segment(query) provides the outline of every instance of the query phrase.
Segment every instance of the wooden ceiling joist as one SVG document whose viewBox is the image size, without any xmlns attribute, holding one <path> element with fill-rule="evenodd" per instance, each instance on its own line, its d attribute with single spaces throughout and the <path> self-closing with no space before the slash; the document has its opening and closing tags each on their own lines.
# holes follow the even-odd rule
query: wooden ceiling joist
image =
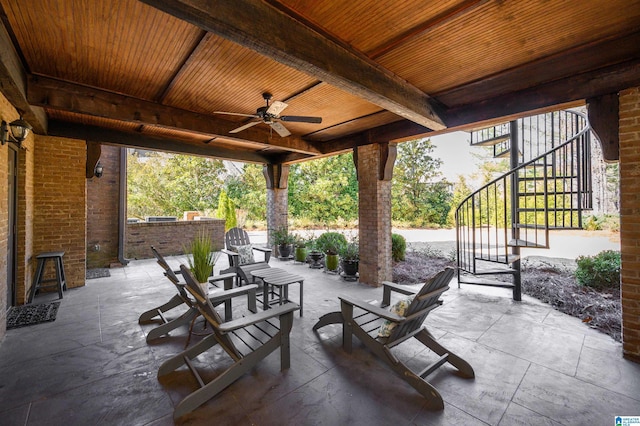
<svg viewBox="0 0 640 426">
<path fill-rule="evenodd" d="M 77 139 L 92 142 L 121 145 L 139 148 L 184 154 L 188 154 L 255 163 L 272 163 L 272 159 L 268 156 L 253 152 L 203 145 L 187 144 L 182 141 L 156 137 L 94 126 L 84 125 L 56 120 L 49 120 L 49 135 Z"/>
<path fill-rule="evenodd" d="M 239 0 L 231 2 L 203 2 L 195 0 L 141 0 L 165 12 L 262 54 L 279 62 L 297 69 L 403 117 L 434 130 L 440 130 L 446 127 L 436 112 L 430 97 L 419 89 L 384 69 L 359 52 L 347 49 L 342 45 L 324 37 L 298 21 L 260 0 Z"/>
<path fill-rule="evenodd" d="M 33 76 L 28 80 L 27 96 L 29 103 L 43 107 L 81 114 L 178 129 L 186 129 L 204 134 L 222 137 L 228 140 L 248 141 L 270 147 L 276 147 L 290 151 L 311 154 L 320 154 L 319 150 L 310 143 L 294 136 L 284 138 L 273 136 L 267 131 L 255 127 L 243 132 L 243 139 L 228 135 L 229 130 L 237 127 L 237 123 L 206 115 L 196 113 L 97 89 L 44 77 Z"/>
</svg>

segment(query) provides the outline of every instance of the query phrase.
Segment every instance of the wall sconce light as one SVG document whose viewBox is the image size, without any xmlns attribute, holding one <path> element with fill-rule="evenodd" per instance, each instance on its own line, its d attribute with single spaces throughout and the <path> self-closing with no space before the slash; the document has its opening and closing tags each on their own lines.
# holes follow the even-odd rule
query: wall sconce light
<svg viewBox="0 0 640 426">
<path fill-rule="evenodd" d="M 98 161 L 94 169 L 94 175 L 98 178 L 102 177 L 103 173 L 103 167 L 100 162 L 101 161 Z"/>
<path fill-rule="evenodd" d="M 20 118 L 9 123 L 3 120 L 0 125 L 0 141 L 2 145 L 6 144 L 8 142 L 13 142 L 17 144 L 22 149 L 22 143 L 27 137 L 29 133 L 32 129 L 32 126 L 20 117 Z"/>
</svg>

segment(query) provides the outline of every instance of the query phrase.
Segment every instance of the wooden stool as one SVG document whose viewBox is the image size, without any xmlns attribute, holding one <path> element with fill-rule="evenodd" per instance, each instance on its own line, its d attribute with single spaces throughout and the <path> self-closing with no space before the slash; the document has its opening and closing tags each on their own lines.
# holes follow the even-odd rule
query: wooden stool
<svg viewBox="0 0 640 426">
<path fill-rule="evenodd" d="M 28 303 L 32 302 L 35 295 L 41 288 L 57 287 L 59 298 L 63 299 L 63 289 L 67 290 L 63 261 L 64 252 L 45 252 L 36 256 L 38 262 L 36 271 L 29 296 Z M 56 270 L 56 278 L 52 279 L 43 280 L 46 261 L 50 259 L 53 260 Z M 55 282 L 55 284 L 47 285 L 41 285 L 47 282 Z"/>
</svg>

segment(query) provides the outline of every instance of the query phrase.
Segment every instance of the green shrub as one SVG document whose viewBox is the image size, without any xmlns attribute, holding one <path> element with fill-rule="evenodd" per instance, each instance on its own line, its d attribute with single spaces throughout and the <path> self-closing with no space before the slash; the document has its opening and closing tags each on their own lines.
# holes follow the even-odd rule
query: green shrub
<svg viewBox="0 0 640 426">
<path fill-rule="evenodd" d="M 598 289 L 605 288 L 614 288 L 620 285 L 620 280 L 621 256 L 619 251 L 605 250 L 594 256 L 579 256 L 577 259 L 577 267 L 575 276 L 579 284 Z"/>
<path fill-rule="evenodd" d="M 337 254 L 347 245 L 347 241 L 345 236 L 340 233 L 336 232 L 326 232 L 321 235 L 315 240 L 315 248 L 327 254 Z"/>
<path fill-rule="evenodd" d="M 397 262 L 405 260 L 406 248 L 406 239 L 401 235 L 393 233 L 392 236 L 392 259 Z"/>
</svg>

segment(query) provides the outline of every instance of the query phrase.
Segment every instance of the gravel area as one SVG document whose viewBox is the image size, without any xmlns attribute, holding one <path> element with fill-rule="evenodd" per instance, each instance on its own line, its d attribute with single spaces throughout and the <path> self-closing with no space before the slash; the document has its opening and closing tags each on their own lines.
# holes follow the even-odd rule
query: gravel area
<svg viewBox="0 0 640 426">
<path fill-rule="evenodd" d="M 621 305 L 619 289 L 606 291 L 597 291 L 591 288 L 578 285 L 573 274 L 576 267 L 575 261 L 571 259 L 551 258 L 531 256 L 523 260 L 522 277 L 522 289 L 523 293 L 536 298 L 562 312 L 581 319 L 585 324 L 612 337 L 617 341 L 621 341 Z M 409 247 L 404 262 L 394 263 L 393 276 L 394 283 L 408 284 L 423 281 L 447 266 L 455 266 L 455 258 L 447 245 L 440 247 L 435 244 L 414 244 Z"/>
</svg>

